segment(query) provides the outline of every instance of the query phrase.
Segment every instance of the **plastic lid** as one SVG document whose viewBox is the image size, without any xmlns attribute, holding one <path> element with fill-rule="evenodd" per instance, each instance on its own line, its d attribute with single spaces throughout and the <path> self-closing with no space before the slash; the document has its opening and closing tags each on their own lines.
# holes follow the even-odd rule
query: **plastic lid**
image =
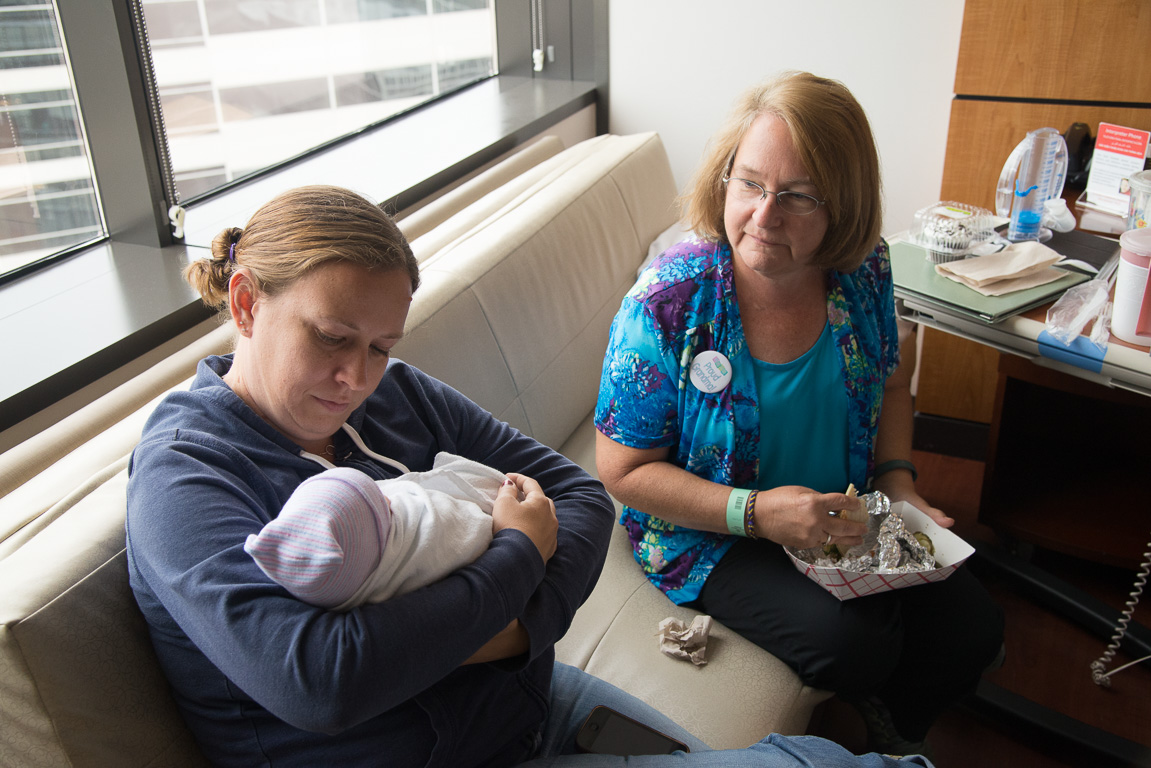
<svg viewBox="0 0 1151 768">
<path fill-rule="evenodd" d="M 1129 229 L 1121 235 L 1120 240 L 1121 249 L 1126 253 L 1136 258 L 1132 261 L 1141 262 L 1141 266 L 1147 266 L 1151 261 L 1151 228 Z"/>
<path fill-rule="evenodd" d="M 977 207 L 953 201 L 940 201 L 917 211 L 909 231 L 911 241 L 926 248 L 929 260 L 939 264 L 963 258 L 995 235 L 990 211 Z"/>
<path fill-rule="evenodd" d="M 1151 190 L 1151 170 L 1144 170 L 1133 174 L 1129 177 L 1128 182 L 1133 190 L 1137 189 L 1141 191 Z"/>
</svg>

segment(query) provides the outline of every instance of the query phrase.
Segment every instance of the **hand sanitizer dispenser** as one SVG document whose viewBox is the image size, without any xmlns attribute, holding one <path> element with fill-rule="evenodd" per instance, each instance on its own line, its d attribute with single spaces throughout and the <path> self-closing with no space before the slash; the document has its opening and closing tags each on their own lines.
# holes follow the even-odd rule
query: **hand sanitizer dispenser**
<svg viewBox="0 0 1151 768">
<path fill-rule="evenodd" d="M 999 216 L 1010 217 L 1007 239 L 1013 242 L 1032 241 L 1045 241 L 1051 238 L 1051 231 L 1043 227 L 1045 204 L 1050 200 L 1061 199 L 1067 168 L 1067 147 L 1063 137 L 1056 129 L 1047 127 L 1029 132 L 1011 154 L 1005 164 L 998 182 L 996 196 L 996 211 Z"/>
</svg>

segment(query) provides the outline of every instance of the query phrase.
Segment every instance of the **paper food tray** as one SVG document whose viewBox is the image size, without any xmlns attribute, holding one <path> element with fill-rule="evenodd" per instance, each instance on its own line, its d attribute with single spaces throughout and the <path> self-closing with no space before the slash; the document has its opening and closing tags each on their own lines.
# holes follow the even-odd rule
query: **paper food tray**
<svg viewBox="0 0 1151 768">
<path fill-rule="evenodd" d="M 950 531 L 939 526 L 923 512 L 905 502 L 893 502 L 890 509 L 901 514 L 907 531 L 927 533 L 933 543 L 937 567 L 930 571 L 895 574 L 860 573 L 831 567 L 816 566 L 802 561 L 794 555 L 789 547 L 784 547 L 796 568 L 839 599 L 843 600 L 943 580 L 949 577 L 974 551 L 970 545 Z"/>
</svg>

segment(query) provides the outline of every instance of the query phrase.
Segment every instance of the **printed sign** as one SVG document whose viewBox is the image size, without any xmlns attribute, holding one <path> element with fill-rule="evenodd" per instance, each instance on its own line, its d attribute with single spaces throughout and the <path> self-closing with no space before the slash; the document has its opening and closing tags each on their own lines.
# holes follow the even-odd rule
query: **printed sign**
<svg viewBox="0 0 1151 768">
<path fill-rule="evenodd" d="M 1127 216 L 1130 197 L 1128 178 L 1143 168 L 1151 132 L 1100 122 L 1091 162 L 1091 167 L 1086 188 L 1087 202 L 1107 212 L 1123 217 Z"/>
</svg>

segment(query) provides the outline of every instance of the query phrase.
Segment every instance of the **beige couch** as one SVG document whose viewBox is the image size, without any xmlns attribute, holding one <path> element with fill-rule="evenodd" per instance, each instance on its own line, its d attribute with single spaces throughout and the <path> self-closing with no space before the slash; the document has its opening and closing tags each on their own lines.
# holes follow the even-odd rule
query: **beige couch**
<svg viewBox="0 0 1151 768">
<path fill-rule="evenodd" d="M 560 152 L 556 142 L 542 142 L 402 221 L 423 264 L 423 276 L 397 356 L 450 383 L 501 418 L 594 471 L 594 432 L 591 419 L 609 324 L 652 241 L 673 222 L 674 183 L 661 142 L 654 133 L 634 136 L 600 136 Z M 123 531 L 127 458 L 155 401 L 173 387 L 184 387 L 199 357 L 230 348 L 229 330 L 220 328 L 46 432 L 0 456 L 0 722 L 0 766 L 192 766 L 204 764 L 168 693 L 128 586 Z M 557 649 L 560 659 L 614 682 L 659 708 L 717 747 L 744 746 L 772 731 L 802 733 L 814 706 L 828 694 L 807 688 L 779 661 L 721 626 L 714 626 L 707 665 L 699 668 L 659 653 L 655 633 L 661 618 L 693 615 L 674 606 L 643 579 L 618 525 L 599 584 Z"/>
</svg>

